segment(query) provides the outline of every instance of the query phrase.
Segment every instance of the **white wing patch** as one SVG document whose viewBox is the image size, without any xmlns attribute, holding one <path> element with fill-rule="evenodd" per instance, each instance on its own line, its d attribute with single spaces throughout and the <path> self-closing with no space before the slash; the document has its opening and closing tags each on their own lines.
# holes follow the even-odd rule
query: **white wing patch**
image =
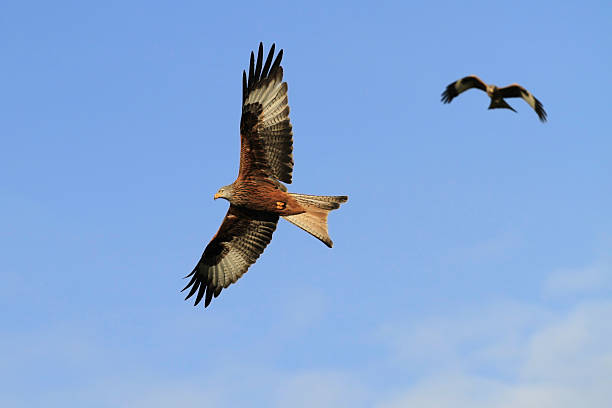
<svg viewBox="0 0 612 408">
<path fill-rule="evenodd" d="M 531 93 L 527 91 L 522 90 L 521 93 L 522 98 L 535 110 L 536 108 L 536 103 L 535 99 Z"/>
</svg>

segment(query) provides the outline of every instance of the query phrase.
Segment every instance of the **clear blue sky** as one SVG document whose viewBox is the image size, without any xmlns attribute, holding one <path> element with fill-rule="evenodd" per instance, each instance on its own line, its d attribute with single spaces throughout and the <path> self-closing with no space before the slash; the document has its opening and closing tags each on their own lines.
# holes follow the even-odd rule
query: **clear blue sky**
<svg viewBox="0 0 612 408">
<path fill-rule="evenodd" d="M 0 295 L 0 407 L 236 407 L 411 407 L 471 408 L 612 406 L 612 255 L 612 144 L 610 96 L 612 89 L 612 8 L 607 1 L 567 2 L 339 2 L 104 2 L 59 2 L 5 3 L 0 14 L 1 73 L 0 102 L 0 249 L 2 257 Z M 282 48 L 294 134 L 295 173 L 291 191 L 314 194 L 348 194 L 349 202 L 330 216 L 331 250 L 294 226 L 282 220 L 269 247 L 249 272 L 205 309 L 184 301 L 180 288 L 225 215 L 227 202 L 211 198 L 220 186 L 233 182 L 238 169 L 241 74 L 259 41 Z M 522 100 L 510 101 L 518 111 L 487 111 L 488 97 L 472 90 L 445 106 L 439 100 L 445 85 L 469 73 L 501 86 L 518 81 L 542 101 L 550 119 L 544 125 Z"/>
</svg>

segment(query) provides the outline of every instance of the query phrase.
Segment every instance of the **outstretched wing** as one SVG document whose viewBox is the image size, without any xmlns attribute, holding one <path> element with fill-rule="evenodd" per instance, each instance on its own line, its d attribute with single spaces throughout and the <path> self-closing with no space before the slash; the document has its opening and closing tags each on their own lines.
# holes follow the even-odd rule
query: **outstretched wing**
<svg viewBox="0 0 612 408">
<path fill-rule="evenodd" d="M 542 103 L 523 87 L 517 84 L 513 84 L 502 88 L 501 87 L 498 91 L 501 96 L 505 98 L 520 97 L 526 101 L 535 111 L 542 122 L 547 122 L 547 114 L 543 107 Z"/>
<path fill-rule="evenodd" d="M 256 64 L 253 52 L 251 55 L 248 78 L 243 70 L 243 93 L 242 114 L 240 127 L 241 139 L 241 153 L 239 174 L 238 179 L 244 179 L 250 177 L 263 177 L 275 179 L 287 183 L 292 183 L 293 154 L 292 128 L 289 117 L 289 110 L 286 82 L 282 82 L 283 76 L 283 70 L 280 65 L 283 51 L 279 52 L 272 64 L 274 54 L 275 47 L 273 43 L 262 69 L 263 55 L 263 46 L 260 42 Z"/>
<path fill-rule="evenodd" d="M 467 76 L 452 83 L 447 86 L 445 90 L 441 95 L 441 101 L 444 103 L 449 103 L 456 97 L 463 92 L 467 90 L 472 88 L 476 88 L 482 90 L 486 92 L 486 85 L 481 79 L 476 76 Z"/>
<path fill-rule="evenodd" d="M 217 233 L 206 247 L 200 260 L 188 277 L 192 278 L 183 290 L 192 287 L 185 300 L 197 293 L 194 306 L 198 304 L 205 295 L 205 308 L 209 305 L 213 296 L 217 297 L 222 290 L 238 280 L 258 258 L 272 239 L 272 235 L 276 228 L 279 216 L 275 214 L 245 210 L 231 205 Z"/>
</svg>

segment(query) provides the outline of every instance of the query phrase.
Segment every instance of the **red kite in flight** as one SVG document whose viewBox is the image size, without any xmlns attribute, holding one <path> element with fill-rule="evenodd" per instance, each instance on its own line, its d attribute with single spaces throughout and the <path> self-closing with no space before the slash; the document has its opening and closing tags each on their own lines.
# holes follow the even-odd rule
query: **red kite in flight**
<svg viewBox="0 0 612 408">
<path fill-rule="evenodd" d="M 197 293 L 195 306 L 204 298 L 205 307 L 225 288 L 239 279 L 257 259 L 271 240 L 280 216 L 316 237 L 331 248 L 332 242 L 327 229 L 327 214 L 348 200 L 348 196 L 319 196 L 289 193 L 282 183 L 292 183 L 293 161 L 292 126 L 290 122 L 287 89 L 287 83 L 283 81 L 283 69 L 280 64 L 284 50 L 280 50 L 273 63 L 275 45 L 273 44 L 263 64 L 263 46 L 260 42 L 256 64 L 252 51 L 248 75 L 243 71 L 242 113 L 240 127 L 241 145 L 239 175 L 232 184 L 220 188 L 213 198 L 223 198 L 230 202 L 229 209 L 218 231 L 206 248 L 199 262 L 188 276 L 192 278 L 183 290 L 191 287 L 186 299 Z"/>
<path fill-rule="evenodd" d="M 450 103 L 456 97 L 463 92 L 472 88 L 476 88 L 486 92 L 491 99 L 488 109 L 505 108 L 517 112 L 503 98 L 521 97 L 533 108 L 542 122 L 546 122 L 547 115 L 540 101 L 534 97 L 531 93 L 521 86 L 517 84 L 513 84 L 502 88 L 484 83 L 481 79 L 476 76 L 467 76 L 448 85 L 446 89 L 442 94 L 442 103 Z"/>
</svg>

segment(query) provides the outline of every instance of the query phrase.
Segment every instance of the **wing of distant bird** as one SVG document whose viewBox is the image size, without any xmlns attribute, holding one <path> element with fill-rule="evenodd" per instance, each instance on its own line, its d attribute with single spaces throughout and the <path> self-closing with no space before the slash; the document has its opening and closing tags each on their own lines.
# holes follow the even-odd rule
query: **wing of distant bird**
<svg viewBox="0 0 612 408">
<path fill-rule="evenodd" d="M 205 308 L 209 305 L 213 296 L 217 297 L 222 290 L 238 280 L 259 257 L 271 240 L 279 218 L 277 214 L 252 211 L 231 205 L 218 231 L 204 251 L 200 260 L 188 277 L 192 278 L 183 290 L 192 287 L 185 299 L 189 298 L 197 292 L 195 302 L 196 306 L 205 295 Z"/>
<path fill-rule="evenodd" d="M 443 103 L 449 103 L 456 97 L 463 92 L 467 90 L 472 88 L 476 88 L 482 90 L 486 92 L 487 85 L 481 79 L 476 76 L 467 76 L 452 83 L 448 85 L 442 95 L 441 99 Z"/>
<path fill-rule="evenodd" d="M 283 70 L 280 65 L 283 51 L 279 52 L 272 64 L 275 47 L 273 43 L 265 62 L 263 64 L 263 46 L 260 42 L 256 63 L 252 52 L 251 56 L 248 76 L 243 70 L 243 95 L 242 114 L 240 127 L 241 139 L 241 151 L 239 175 L 238 179 L 265 177 L 288 183 L 292 183 L 293 157 L 292 127 L 289 117 L 289 110 L 286 82 L 282 82 L 283 76 Z"/>
<path fill-rule="evenodd" d="M 547 114 L 543 107 L 542 103 L 523 87 L 517 84 L 513 84 L 508 86 L 498 89 L 499 94 L 504 98 L 508 98 L 519 97 L 525 100 L 535 111 L 542 122 L 547 122 Z"/>
</svg>

